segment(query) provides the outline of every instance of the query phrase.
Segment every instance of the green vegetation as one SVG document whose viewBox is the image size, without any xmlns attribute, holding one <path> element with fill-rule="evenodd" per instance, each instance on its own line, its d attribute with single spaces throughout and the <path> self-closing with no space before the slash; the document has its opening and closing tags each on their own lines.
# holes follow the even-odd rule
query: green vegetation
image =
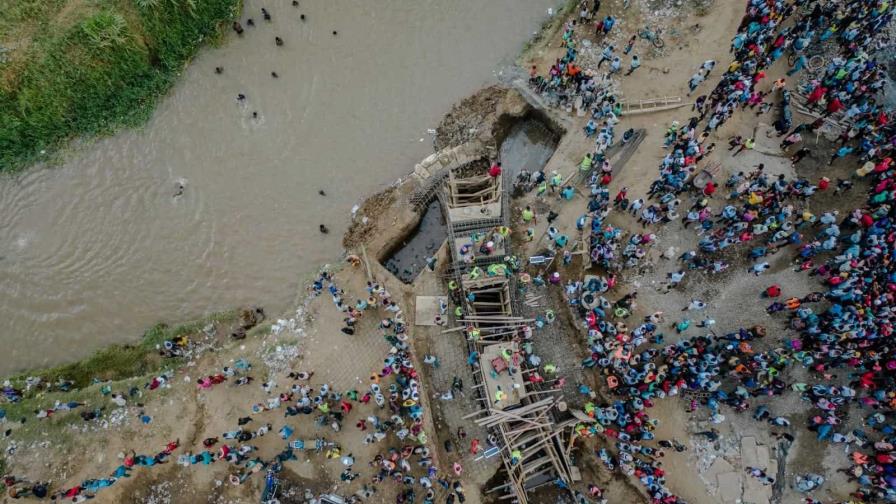
<svg viewBox="0 0 896 504">
<path fill-rule="evenodd" d="M 576 8 L 579 4 L 579 0 L 566 0 L 565 3 L 558 8 L 554 15 L 545 20 L 540 28 L 530 39 L 525 42 L 522 50 L 518 58 L 518 63 L 523 62 L 524 59 L 530 56 L 528 52 L 545 40 L 551 40 L 564 24 L 571 14 L 576 15 Z"/>
<path fill-rule="evenodd" d="M 119 127 L 139 125 L 149 117 L 157 98 L 169 89 L 186 63 L 197 51 L 202 43 L 219 35 L 222 27 L 239 13 L 242 0 L 0 0 L 0 171 L 16 169 L 42 158 L 75 136 L 105 134 Z"/>
<path fill-rule="evenodd" d="M 164 324 L 157 324 L 145 332 L 140 342 L 133 345 L 112 345 L 98 351 L 91 356 L 76 362 L 46 369 L 29 371 L 10 378 L 14 384 L 22 384 L 27 376 L 36 376 L 41 378 L 44 383 L 55 383 L 61 380 L 73 381 L 72 389 L 83 389 L 98 381 L 117 381 L 149 374 L 165 367 L 175 367 L 180 363 L 178 359 L 164 358 L 159 355 L 158 348 L 167 340 L 199 333 L 208 323 L 225 324 L 235 321 L 237 317 L 236 312 L 223 312 L 198 321 L 173 327 L 169 327 Z"/>
<path fill-rule="evenodd" d="M 40 393 L 14 403 L 7 403 L 0 405 L 6 414 L 6 418 L 12 422 L 19 422 L 22 418 L 27 420 L 16 427 L 14 438 L 17 442 L 27 442 L 51 439 L 55 446 L 70 446 L 74 440 L 70 426 L 84 422 L 77 413 L 54 415 L 46 419 L 35 421 L 35 414 L 40 409 L 52 408 L 58 402 L 76 401 L 87 405 L 92 409 L 107 402 L 97 386 L 85 389 L 76 390 L 69 392 L 58 392 Z M 126 390 L 131 384 L 125 381 L 116 384 L 118 390 Z M 135 381 L 132 386 L 143 387 Z"/>
<path fill-rule="evenodd" d="M 147 330 L 139 343 L 132 345 L 111 345 L 80 361 L 46 369 L 33 370 L 8 378 L 17 387 L 24 387 L 25 379 L 30 376 L 40 377 L 43 384 L 54 384 L 64 379 L 73 382 L 70 391 L 53 390 L 48 391 L 42 387 L 25 391 L 22 399 L 13 403 L 0 399 L 0 407 L 10 421 L 18 421 L 23 418 L 32 419 L 37 410 L 52 407 L 57 402 L 77 401 L 94 408 L 107 402 L 102 390 L 103 386 L 108 385 L 116 391 L 126 391 L 133 387 L 140 389 L 154 376 L 163 371 L 177 368 L 185 362 L 179 358 L 163 358 L 157 350 L 166 340 L 187 336 L 198 335 L 208 324 L 213 323 L 218 326 L 231 324 L 238 319 L 237 310 L 215 314 L 197 321 L 173 327 L 158 324 Z M 55 446 L 71 446 L 76 441 L 69 426 L 83 424 L 78 414 L 64 414 L 37 422 L 27 421 L 15 430 L 15 440 L 28 441 L 52 439 Z M 161 389 L 158 394 L 165 394 Z"/>
</svg>

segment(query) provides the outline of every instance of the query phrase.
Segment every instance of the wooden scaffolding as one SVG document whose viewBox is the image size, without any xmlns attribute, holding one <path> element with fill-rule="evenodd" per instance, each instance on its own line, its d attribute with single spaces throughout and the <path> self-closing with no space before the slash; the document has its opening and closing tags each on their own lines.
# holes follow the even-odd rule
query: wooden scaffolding
<svg viewBox="0 0 896 504">
<path fill-rule="evenodd" d="M 493 177 L 487 174 L 471 176 L 460 178 L 454 171 L 450 171 L 446 183 L 448 197 L 447 201 L 450 208 L 459 208 L 473 206 L 480 206 L 500 202 L 502 189 L 502 177 Z"/>
<path fill-rule="evenodd" d="M 465 279 L 462 283 L 466 293 L 473 296 L 464 296 L 468 315 L 479 318 L 487 318 L 492 317 L 503 318 L 512 317 L 510 285 L 509 279 L 503 276 L 483 276 L 474 280 Z"/>
<path fill-rule="evenodd" d="M 505 184 L 503 174 L 497 177 L 492 177 L 486 173 L 474 175 L 467 175 L 468 167 L 464 166 L 450 171 L 445 179 L 442 190 L 439 194 L 449 227 L 449 233 L 458 233 L 475 230 L 483 230 L 506 224 L 506 198 L 503 197 Z M 453 242 L 454 236 L 450 236 Z"/>
<path fill-rule="evenodd" d="M 570 450 L 564 447 L 566 439 L 572 440 L 571 422 L 556 423 L 555 410 L 562 404 L 559 390 L 540 386 L 524 379 L 536 369 L 527 369 L 528 365 L 519 353 L 519 342 L 514 340 L 523 327 L 535 321 L 513 315 L 517 302 L 513 280 L 500 273 L 489 274 L 487 264 L 503 261 L 503 255 L 510 251 L 509 239 L 504 242 L 502 254 L 465 261 L 460 252 L 461 238 L 472 233 L 490 233 L 509 222 L 508 201 L 503 176 L 466 175 L 462 167 L 448 172 L 439 196 L 447 221 L 453 261 L 450 275 L 459 286 L 465 314 L 455 320 L 457 326 L 443 330 L 443 334 L 477 333 L 475 338 L 465 338 L 468 350 L 480 354 L 479 366 L 474 374 L 474 386 L 481 409 L 465 417 L 488 429 L 498 437 L 506 482 L 488 491 L 501 493 L 500 500 L 513 500 L 520 504 L 528 504 L 528 492 L 542 485 L 559 480 L 569 483 L 578 479 L 578 471 L 570 461 Z M 507 368 L 492 374 L 502 362 L 496 359 L 509 357 Z M 499 384 L 507 397 L 494 400 Z"/>
<path fill-rule="evenodd" d="M 479 425 L 497 431 L 502 444 L 501 456 L 504 463 L 504 471 L 508 478 L 506 483 L 487 490 L 486 493 L 501 492 L 500 500 L 515 499 L 521 504 L 528 504 L 528 492 L 559 479 L 568 484 L 577 479 L 577 471 L 570 462 L 569 453 L 564 447 L 567 428 L 558 428 L 553 419 L 552 411 L 560 402 L 558 398 L 550 396 L 512 409 L 490 409 L 488 415 L 474 420 Z"/>
</svg>

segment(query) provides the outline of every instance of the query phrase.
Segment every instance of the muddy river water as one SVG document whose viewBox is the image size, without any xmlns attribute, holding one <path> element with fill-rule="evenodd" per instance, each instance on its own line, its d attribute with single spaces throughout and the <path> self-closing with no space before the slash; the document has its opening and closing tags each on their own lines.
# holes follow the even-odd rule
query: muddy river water
<svg viewBox="0 0 896 504">
<path fill-rule="evenodd" d="M 322 264 L 337 259 L 352 205 L 411 171 L 415 162 L 432 152 L 428 132 L 455 101 L 496 80 L 496 71 L 512 62 L 526 40 L 545 18 L 552 0 L 304 0 L 297 9 L 286 0 L 273 3 L 248 0 L 243 16 L 256 18 L 241 39 L 230 34 L 222 46 L 202 51 L 145 127 L 74 148 L 57 167 L 32 169 L 0 181 L 0 343 L 4 349 L 0 373 L 78 358 L 106 343 L 133 341 L 152 323 L 181 321 L 246 303 L 261 304 L 274 314 L 296 301 L 304 280 Z M 261 21 L 262 4 L 273 14 L 272 23 Z M 319 234 L 318 224 L 329 226 L 330 234 Z M 275 35 L 285 40 L 282 47 L 274 46 Z M 184 184 L 183 195 L 175 197 L 178 184 Z M 238 92 L 247 95 L 243 104 L 236 100 Z"/>
</svg>

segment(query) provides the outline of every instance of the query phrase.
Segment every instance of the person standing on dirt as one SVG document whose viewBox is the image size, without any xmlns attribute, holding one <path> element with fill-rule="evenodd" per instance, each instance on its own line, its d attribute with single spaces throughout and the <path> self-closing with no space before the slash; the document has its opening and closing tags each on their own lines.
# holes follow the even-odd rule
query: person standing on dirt
<svg viewBox="0 0 896 504">
<path fill-rule="evenodd" d="M 592 18 L 591 13 L 588 9 L 586 0 L 580 3 L 579 19 L 579 23 L 584 25 Z"/>
<path fill-rule="evenodd" d="M 637 40 L 637 35 L 632 35 L 631 37 L 626 44 L 624 50 L 624 55 L 628 55 L 633 48 L 634 45 Z"/>
<path fill-rule="evenodd" d="M 801 148 L 790 158 L 792 166 L 794 166 L 798 163 L 810 153 L 810 149 L 806 148 Z"/>
<path fill-rule="evenodd" d="M 522 210 L 522 218 L 523 222 L 527 224 L 531 222 L 532 223 L 537 223 L 535 212 L 531 208 L 530 206 L 526 206 L 524 210 Z"/>
<path fill-rule="evenodd" d="M 758 263 L 753 265 L 747 272 L 752 273 L 756 276 L 758 276 L 762 273 L 766 271 L 770 268 L 770 264 L 767 262 Z"/>
<path fill-rule="evenodd" d="M 612 61 L 614 53 L 615 48 L 613 44 L 608 44 L 603 50 L 600 58 L 597 65 L 597 68 L 600 69 L 604 61 Z"/>
<path fill-rule="evenodd" d="M 552 176 L 550 180 L 550 188 L 552 193 L 556 192 L 562 185 L 563 179 L 562 175 L 558 171 L 553 171 Z"/>
<path fill-rule="evenodd" d="M 688 83 L 689 88 L 688 97 L 705 79 L 701 70 L 694 74 L 690 79 Z"/>
<path fill-rule="evenodd" d="M 755 146 L 755 139 L 751 138 L 747 138 L 742 144 L 741 143 L 731 156 L 734 157 L 745 150 L 752 150 Z"/>
<path fill-rule="evenodd" d="M 591 171 L 593 164 L 593 153 L 586 153 L 579 165 L 579 169 L 583 176 L 587 175 Z"/>
<path fill-rule="evenodd" d="M 633 56 L 631 61 L 629 70 L 625 74 L 626 76 L 630 75 L 641 66 L 641 63 L 638 55 L 637 54 L 633 55 Z"/>
<path fill-rule="evenodd" d="M 797 73 L 804 68 L 807 62 L 807 59 L 805 55 L 801 55 L 796 58 L 791 69 L 786 72 L 786 76 L 792 76 Z"/>
<path fill-rule="evenodd" d="M 780 145 L 781 150 L 785 151 L 791 146 L 802 141 L 802 136 L 798 133 L 792 133 L 785 138 Z"/>
<path fill-rule="evenodd" d="M 828 163 L 828 166 L 832 165 L 838 159 L 846 157 L 854 151 L 853 146 L 845 145 L 838 148 L 833 154 Z"/>
<path fill-rule="evenodd" d="M 607 36 L 610 32 L 614 26 L 616 21 L 614 17 L 608 14 L 601 23 L 598 24 L 598 35 L 602 34 L 603 36 Z"/>
</svg>

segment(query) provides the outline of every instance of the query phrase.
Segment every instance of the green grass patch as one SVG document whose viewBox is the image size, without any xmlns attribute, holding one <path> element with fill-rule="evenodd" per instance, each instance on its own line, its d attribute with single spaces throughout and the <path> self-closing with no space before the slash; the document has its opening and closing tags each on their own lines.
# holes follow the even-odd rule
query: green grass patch
<svg viewBox="0 0 896 504">
<path fill-rule="evenodd" d="M 158 98 L 170 88 L 185 65 L 205 42 L 219 37 L 223 26 L 239 14 L 242 0 L 0 0 L 0 171 L 14 170 L 45 158 L 73 137 L 106 134 L 120 127 L 140 125 L 149 117 Z"/>
<path fill-rule="evenodd" d="M 529 39 L 524 44 L 518 60 L 519 63 L 529 56 L 530 51 L 539 45 L 543 40 L 551 40 L 557 32 L 569 18 L 571 14 L 577 17 L 577 12 L 576 8 L 579 4 L 578 0 L 566 0 L 564 4 L 559 7 L 553 16 L 545 20 L 539 30 Z"/>
<path fill-rule="evenodd" d="M 161 324 L 157 324 L 145 332 L 140 342 L 132 345 L 114 345 L 107 347 L 80 361 L 51 368 L 30 371 L 9 378 L 13 384 L 24 389 L 25 379 L 30 376 L 40 377 L 43 384 L 53 384 L 63 379 L 75 382 L 69 391 L 54 390 L 48 391 L 41 387 L 25 391 L 22 399 L 14 403 L 2 402 L 0 408 L 5 412 L 7 420 L 17 423 L 24 418 L 26 422 L 14 428 L 14 438 L 18 441 L 36 441 L 51 440 L 55 447 L 72 447 L 78 442 L 78 433 L 72 426 L 81 426 L 84 422 L 80 415 L 81 411 L 109 405 L 109 400 L 102 392 L 102 386 L 109 385 L 113 392 L 127 393 L 131 387 L 136 387 L 142 391 L 146 383 L 154 376 L 163 371 L 176 369 L 184 363 L 181 358 L 164 358 L 158 354 L 158 348 L 166 340 L 184 336 L 198 335 L 208 324 L 227 325 L 239 319 L 236 311 L 215 314 L 197 321 L 171 327 Z M 69 412 L 62 412 L 45 419 L 38 420 L 35 416 L 37 410 L 54 407 L 57 401 L 63 403 L 74 401 L 88 405 Z M 168 390 L 158 389 L 153 395 L 165 394 Z"/>
<path fill-rule="evenodd" d="M 61 380 L 73 381 L 73 389 L 83 389 L 97 382 L 118 381 L 148 374 L 161 369 L 175 367 L 181 363 L 178 358 L 164 358 L 158 354 L 158 348 L 166 340 L 176 338 L 180 336 L 197 334 L 210 323 L 223 324 L 231 323 L 237 319 L 237 313 L 232 311 L 219 313 L 197 321 L 171 327 L 164 324 L 157 324 L 145 332 L 139 343 L 111 345 L 98 351 L 91 356 L 79 361 L 45 369 L 35 370 L 19 374 L 10 378 L 14 385 L 22 385 L 27 376 L 40 377 L 43 383 L 53 384 Z M 26 393 L 26 399 L 34 396 Z"/>
<path fill-rule="evenodd" d="M 69 446 L 74 440 L 74 434 L 70 426 L 85 423 L 80 416 L 81 411 L 107 405 L 108 400 L 103 398 L 98 386 L 85 389 L 76 390 L 69 392 L 59 392 L 41 393 L 14 403 L 9 403 L 0 405 L 6 414 L 6 418 L 13 424 L 14 439 L 19 442 L 40 441 L 44 440 L 49 441 L 58 446 Z M 48 418 L 42 419 L 36 419 L 36 411 L 40 409 L 52 408 L 57 401 L 64 403 L 74 401 L 84 403 L 88 405 L 71 411 L 59 412 Z M 24 423 L 19 424 L 20 419 L 25 419 Z M 118 388 L 119 392 L 127 392 Z"/>
</svg>

